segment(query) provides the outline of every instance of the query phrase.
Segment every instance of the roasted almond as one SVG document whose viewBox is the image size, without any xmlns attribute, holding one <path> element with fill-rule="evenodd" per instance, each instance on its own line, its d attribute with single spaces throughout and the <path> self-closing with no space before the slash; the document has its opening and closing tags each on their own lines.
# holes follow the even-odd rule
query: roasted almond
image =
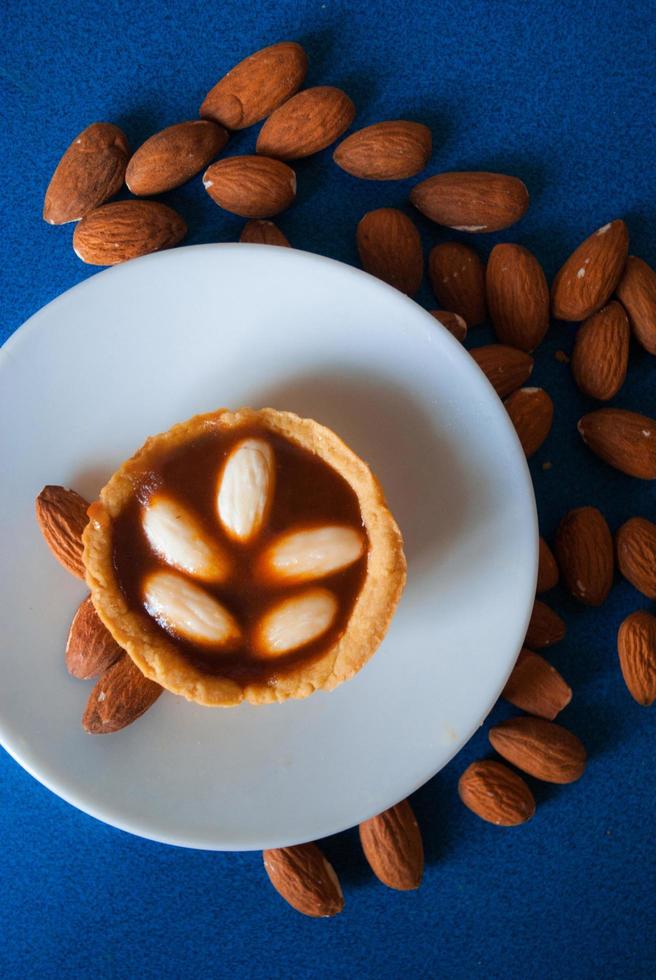
<svg viewBox="0 0 656 980">
<path fill-rule="evenodd" d="M 414 176 L 425 167 L 431 154 L 432 142 L 430 129 L 425 125 L 404 120 L 390 120 L 370 125 L 352 134 L 339 144 L 333 155 L 333 159 L 341 169 L 358 178 L 377 180 L 398 180 Z"/>
<path fill-rule="evenodd" d="M 339 604 L 333 593 L 326 588 L 314 587 L 292 595 L 273 604 L 264 614 L 256 624 L 252 634 L 252 644 L 259 656 L 273 658 L 289 653 L 318 639 L 332 626 L 339 609 Z"/>
<path fill-rule="evenodd" d="M 543 537 L 539 538 L 539 559 L 536 592 L 540 593 L 548 591 L 554 587 L 558 583 L 559 577 L 558 567 L 554 555 Z"/>
<path fill-rule="evenodd" d="M 242 543 L 246 543 L 257 536 L 263 528 L 272 503 L 275 483 L 276 466 L 273 450 L 265 440 L 254 437 L 246 437 L 236 444 L 230 452 L 221 471 L 216 496 L 216 510 L 219 520 L 228 536 Z"/>
<path fill-rule="evenodd" d="M 628 475 L 647 480 L 656 479 L 656 420 L 628 410 L 609 408 L 597 410 L 582 417 L 578 424 L 578 430 L 583 440 L 589 448 L 608 464 Z"/>
<path fill-rule="evenodd" d="M 104 673 L 124 652 L 101 621 L 96 612 L 89 595 L 80 605 L 71 624 L 66 647 L 66 666 L 72 676 L 86 680 Z"/>
<path fill-rule="evenodd" d="M 518 436 L 527 458 L 531 457 L 540 447 L 550 432 L 553 419 L 554 408 L 552 399 L 542 388 L 520 388 L 510 395 L 504 403 Z"/>
<path fill-rule="evenodd" d="M 513 705 L 535 716 L 552 720 L 571 702 L 572 690 L 559 673 L 545 658 L 524 647 L 520 652 L 517 662 L 501 695 Z"/>
<path fill-rule="evenodd" d="M 355 116 L 355 107 L 349 97 L 340 89 L 329 86 L 319 86 L 301 91 L 273 112 L 264 124 L 257 139 L 256 150 L 258 154 L 284 160 L 291 160 L 307 157 L 324 149 L 340 137 L 351 124 Z"/>
<path fill-rule="evenodd" d="M 207 120 L 196 120 L 173 125 L 152 136 L 142 144 L 129 161 L 125 177 L 128 188 L 134 195 L 151 195 L 168 191 L 183 184 L 208 165 L 211 160 L 223 149 L 229 138 L 227 131 L 221 126 Z"/>
<path fill-rule="evenodd" d="M 570 510 L 561 521 L 555 536 L 555 553 L 566 586 L 571 595 L 587 605 L 598 606 L 604 602 L 612 586 L 614 569 L 613 542 L 607 522 L 598 509 L 588 506 Z"/>
<path fill-rule="evenodd" d="M 200 116 L 212 120 L 232 130 L 242 129 L 252 125 L 267 116 L 296 92 L 304 81 L 307 71 L 307 57 L 302 47 L 294 42 L 280 42 L 260 50 L 246 58 L 225 75 L 210 91 L 201 105 Z"/>
<path fill-rule="evenodd" d="M 228 211 L 247 218 L 266 218 L 276 215 L 290 206 L 296 196 L 296 175 L 292 169 L 280 161 L 261 156 L 250 155 L 226 158 L 211 165 L 204 174 L 203 183 L 210 197 L 221 207 Z"/>
<path fill-rule="evenodd" d="M 97 682 L 89 698 L 82 722 L 83 727 L 89 734 L 110 734 L 128 726 L 148 710 L 162 692 L 161 686 L 144 676 L 126 653 L 106 670 Z"/>
<path fill-rule="evenodd" d="M 636 256 L 629 256 L 616 291 L 617 296 L 627 312 L 632 331 L 637 341 L 651 354 L 656 354 L 656 272 L 645 262 Z"/>
<path fill-rule="evenodd" d="M 437 223 L 459 231 L 472 232 L 493 232 L 509 227 L 521 218 L 528 208 L 529 198 L 527 189 L 523 182 L 515 177 L 496 173 L 480 172 L 450 172 L 436 175 L 425 180 L 413 188 L 410 195 L 411 203 L 427 217 Z"/>
<path fill-rule="evenodd" d="M 108 123 L 94 123 L 77 136 L 61 159 L 52 177 L 45 196 L 43 219 L 49 223 L 58 225 L 78 220 L 116 194 L 122 187 L 130 152 L 125 134 L 115 125 Z"/>
<path fill-rule="evenodd" d="M 255 219 L 248 221 L 242 230 L 240 237 L 240 242 L 260 244 L 274 245 L 286 247 L 290 247 L 289 241 L 280 229 L 272 221 Z"/>
<path fill-rule="evenodd" d="M 635 517 L 624 523 L 616 533 L 616 548 L 618 568 L 622 574 L 633 586 L 650 599 L 656 600 L 656 524 L 644 518 Z"/>
<path fill-rule="evenodd" d="M 187 230 L 186 224 L 179 214 L 166 205 L 152 201 L 131 200 L 107 204 L 86 215 L 75 228 L 73 239 L 73 247 L 78 257 L 88 264 L 110 266 L 175 245 L 185 237 Z"/>
<path fill-rule="evenodd" d="M 79 578 L 84 579 L 84 571 L 82 533 L 88 522 L 87 508 L 90 504 L 74 491 L 61 486 L 49 485 L 44 488 L 36 499 L 35 506 L 36 518 L 42 533 L 50 549 L 59 562 L 70 572 Z"/>
<path fill-rule="evenodd" d="M 429 258 L 429 276 L 434 294 L 443 307 L 456 313 L 464 319 L 469 327 L 477 326 L 485 320 L 487 314 L 485 300 L 485 275 L 483 265 L 477 253 L 471 247 L 455 242 L 447 242 L 436 246 L 431 250 Z"/>
<path fill-rule="evenodd" d="M 551 646 L 563 639 L 566 633 L 566 625 L 560 616 L 541 600 L 536 599 L 534 605 L 525 640 L 526 647 L 540 649 Z"/>
<path fill-rule="evenodd" d="M 175 637 L 212 650 L 233 647 L 241 637 L 241 632 L 238 624 L 230 612 L 215 596 L 183 574 L 157 566 L 145 576 L 141 587 L 143 604 L 149 615 L 167 632 Z"/>
<path fill-rule="evenodd" d="M 423 274 L 423 257 L 419 233 L 411 220 L 402 212 L 393 208 L 382 208 L 367 213 L 358 223 L 356 237 L 358 250 L 363 267 L 366 271 L 412 297 L 420 287 Z"/>
<path fill-rule="evenodd" d="M 618 635 L 618 651 L 621 669 L 627 687 L 633 698 L 642 706 L 650 706 L 656 699 L 656 617 L 643 610 L 632 613 L 621 624 Z"/>
<path fill-rule="evenodd" d="M 489 740 L 494 749 L 505 759 L 525 772 L 537 778 L 551 783 L 564 784 L 578 780 L 585 770 L 587 755 L 584 746 L 576 736 L 561 726 L 540 718 L 522 716 L 505 721 L 489 730 Z"/>
<path fill-rule="evenodd" d="M 533 359 L 529 354 L 507 346 L 492 344 L 473 349 L 470 353 L 480 368 L 493 386 L 500 397 L 504 398 L 520 387 L 529 377 L 533 368 Z"/>
<path fill-rule="evenodd" d="M 467 333 L 467 323 L 461 315 L 450 311 L 440 310 L 429 311 L 433 317 L 453 335 L 456 339 L 462 343 L 466 339 Z"/>
<path fill-rule="evenodd" d="M 544 273 L 540 264 L 531 252 L 519 245 L 507 243 L 495 246 L 490 254 L 486 269 L 486 289 L 488 309 L 498 339 L 501 343 L 527 351 L 533 351 L 545 337 L 549 324 L 549 291 Z"/>
<path fill-rule="evenodd" d="M 625 381 L 628 364 L 630 332 L 627 316 L 618 302 L 611 302 L 585 321 L 578 330 L 571 360 L 571 368 L 574 379 L 580 390 L 589 397 L 605 401 L 611 399 L 620 389 Z"/>
<path fill-rule="evenodd" d="M 498 826 L 508 827 L 521 825 L 532 818 L 535 812 L 535 800 L 525 781 L 517 774 L 501 763 L 491 760 L 481 760 L 472 763 L 463 773 L 459 779 L 458 788 L 460 799 L 471 811 L 484 820 Z"/>
<path fill-rule="evenodd" d="M 263 854 L 263 863 L 271 883 L 284 900 L 300 913 L 313 917 L 328 917 L 336 915 L 342 911 L 344 904 L 343 894 L 336 873 L 316 844 L 310 843 L 289 847 L 265 850 Z"/>
<path fill-rule="evenodd" d="M 389 887 L 398 890 L 411 890 L 419 887 L 423 873 L 424 861 L 423 843 L 420 830 L 409 802 L 406 800 L 399 803 L 375 817 L 360 824 L 359 829 L 360 839 L 365 856 L 372 870 L 379 880 Z"/>
<path fill-rule="evenodd" d="M 618 284 L 626 261 L 628 250 L 628 232 L 624 221 L 617 219 L 601 227 L 582 243 L 570 256 L 555 277 L 552 288 L 552 315 L 559 319 L 570 321 L 584 320 L 607 303 Z"/>
</svg>

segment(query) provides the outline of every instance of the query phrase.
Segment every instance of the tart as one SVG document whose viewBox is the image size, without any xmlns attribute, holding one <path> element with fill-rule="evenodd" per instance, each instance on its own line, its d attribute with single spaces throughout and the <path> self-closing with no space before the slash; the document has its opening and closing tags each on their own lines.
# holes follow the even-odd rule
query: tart
<svg viewBox="0 0 656 980">
<path fill-rule="evenodd" d="M 208 706 L 233 706 L 244 700 L 257 704 L 305 697 L 320 689 L 329 691 L 358 672 L 374 653 L 384 637 L 405 584 L 406 568 L 401 534 L 371 469 L 328 428 L 285 411 L 244 409 L 199 415 L 147 440 L 143 447 L 115 472 L 90 508 L 84 539 L 85 575 L 99 618 L 145 676 L 174 693 Z"/>
</svg>

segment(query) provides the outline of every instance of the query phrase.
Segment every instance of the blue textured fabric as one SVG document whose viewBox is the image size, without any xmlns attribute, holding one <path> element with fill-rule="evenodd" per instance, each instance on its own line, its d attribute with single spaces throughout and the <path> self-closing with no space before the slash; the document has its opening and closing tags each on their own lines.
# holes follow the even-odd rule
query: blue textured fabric
<svg viewBox="0 0 656 980">
<path fill-rule="evenodd" d="M 592 759 L 581 783 L 563 788 L 534 784 L 539 810 L 530 825 L 510 831 L 490 827 L 465 810 L 456 797 L 456 779 L 469 762 L 488 753 L 485 731 L 480 731 L 451 765 L 412 799 L 427 842 L 427 869 L 418 893 L 394 893 L 373 880 L 360 853 L 355 830 L 324 842 L 346 889 L 346 912 L 333 921 L 308 921 L 289 909 L 268 885 L 259 855 L 200 853 L 158 845 L 112 830 L 65 805 L 0 752 L 0 975 L 9 978 L 291 977 L 598 978 L 643 978 L 656 976 L 656 862 L 654 833 L 656 710 L 639 709 L 622 685 L 615 648 L 616 628 L 627 613 L 650 603 L 620 580 L 602 610 L 584 610 L 556 589 L 551 602 L 568 619 L 569 635 L 549 656 L 574 687 L 574 698 L 561 719 L 584 739 Z M 576 243 L 606 221 L 623 214 L 630 225 L 631 251 L 656 262 L 654 187 L 656 79 L 654 5 L 641 0 L 515 0 L 418 0 L 414 3 L 295 0 L 208 3 L 200 0 L 5 1 L 0 12 L 0 148 L 3 179 L 0 293 L 2 341 L 39 307 L 95 271 L 79 262 L 70 247 L 71 227 L 49 228 L 40 219 L 43 193 L 57 160 L 74 135 L 95 119 L 111 120 L 124 127 L 133 146 L 166 125 L 194 116 L 207 89 L 242 56 L 277 39 L 298 38 L 311 56 L 308 83 L 343 85 L 358 106 L 357 126 L 402 116 L 430 123 L 435 138 L 430 170 L 487 169 L 517 173 L 529 186 L 533 201 L 526 219 L 505 233 L 476 240 L 486 254 L 497 240 L 519 241 L 536 251 L 550 278 Z M 543 532 L 549 537 L 567 507 L 587 503 L 602 507 L 613 529 L 631 515 L 655 516 L 654 488 L 607 469 L 581 445 L 574 423 L 589 404 L 574 387 L 568 366 L 554 359 L 555 350 L 571 351 L 574 328 L 556 324 L 538 354 L 533 380 L 554 396 L 557 417 L 550 437 L 531 463 Z M 335 168 L 327 151 L 298 165 L 299 202 L 278 221 L 293 245 L 355 263 L 354 226 L 366 209 L 406 204 L 410 182 L 359 182 Z M 198 180 L 165 197 L 190 223 L 189 242 L 237 240 L 242 221 L 215 208 Z M 653 360 L 638 349 L 632 351 L 629 378 L 615 404 L 656 414 Z M 251 152 L 258 127 L 233 138 L 228 153 Z M 454 236 L 418 219 L 425 246 Z M 481 327 L 469 339 L 479 345 L 491 335 Z M 435 305 L 425 284 L 419 299 L 428 308 Z M 492 719 L 513 713 L 499 704 Z"/>
</svg>

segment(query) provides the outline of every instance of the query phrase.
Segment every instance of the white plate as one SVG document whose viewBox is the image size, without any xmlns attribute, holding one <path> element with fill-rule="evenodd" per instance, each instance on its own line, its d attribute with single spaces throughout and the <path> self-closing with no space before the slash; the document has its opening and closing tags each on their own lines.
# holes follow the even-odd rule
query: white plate
<svg viewBox="0 0 656 980">
<path fill-rule="evenodd" d="M 467 352 L 418 305 L 372 277 L 339 263 L 295 250 L 238 244 L 188 247 L 150 256 L 96 275 L 64 294 L 29 320 L 0 351 L 1 623 L 0 741 L 19 763 L 58 795 L 88 813 L 124 830 L 160 841 L 207 849 L 254 849 L 316 839 L 355 825 L 411 793 L 448 762 L 485 718 L 501 690 L 524 636 L 534 594 L 537 557 L 536 515 L 528 469 L 505 410 Z M 278 407 L 316 418 L 336 431 L 374 467 L 404 534 L 409 565 L 408 586 L 387 638 L 365 670 L 333 692 L 279 705 L 213 711 L 165 693 L 145 716 L 125 731 L 101 738 L 83 734 L 79 721 L 91 686 L 68 677 L 62 656 L 70 620 L 86 590 L 49 555 L 34 520 L 33 500 L 45 483 L 70 485 L 92 499 L 113 470 L 150 435 L 198 412 L 244 405 Z"/>
</svg>

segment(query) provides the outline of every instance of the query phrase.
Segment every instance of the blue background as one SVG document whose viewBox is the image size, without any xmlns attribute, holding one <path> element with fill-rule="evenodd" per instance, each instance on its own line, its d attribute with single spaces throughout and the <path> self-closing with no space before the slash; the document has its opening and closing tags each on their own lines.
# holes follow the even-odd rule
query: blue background
<svg viewBox="0 0 656 980">
<path fill-rule="evenodd" d="M 258 854 L 201 853 L 157 845 L 105 827 L 59 801 L 0 752 L 0 974 L 9 977 L 370 977 L 630 978 L 656 976 L 656 866 L 654 836 L 656 710 L 638 708 L 622 685 L 615 648 L 616 628 L 627 613 L 650 603 L 620 579 L 602 610 L 581 608 L 557 589 L 550 600 L 568 621 L 568 637 L 548 656 L 574 687 L 574 698 L 561 720 L 584 739 L 592 758 L 582 782 L 563 788 L 533 783 L 539 810 L 530 825 L 510 831 L 493 828 L 466 811 L 457 799 L 456 782 L 467 763 L 489 752 L 484 730 L 412 800 L 427 843 L 424 886 L 416 893 L 393 893 L 371 878 L 352 830 L 324 843 L 345 887 L 346 909 L 335 921 L 308 921 L 289 909 L 267 883 Z M 532 191 L 532 207 L 523 221 L 500 236 L 480 236 L 475 243 L 486 254 L 497 240 L 521 241 L 539 255 L 549 278 L 580 239 L 615 216 L 628 219 L 632 252 L 656 262 L 654 187 L 656 80 L 654 6 L 641 0 L 571 0 L 564 2 L 322 2 L 171 2 L 106 0 L 83 3 L 5 0 L 0 17 L 0 146 L 3 173 L 0 300 L 2 340 L 39 307 L 95 271 L 79 262 L 70 248 L 71 227 L 49 228 L 40 219 L 43 194 L 58 158 L 74 136 L 93 120 L 111 120 L 124 127 L 133 146 L 166 125 L 192 117 L 209 87 L 242 57 L 266 44 L 285 38 L 301 40 L 311 57 L 308 84 L 338 84 L 347 90 L 358 106 L 357 127 L 383 118 L 408 117 L 429 123 L 435 151 L 428 170 L 497 169 L 522 176 Z M 605 468 L 580 443 L 574 423 L 589 406 L 553 352 L 571 350 L 574 328 L 556 323 L 539 351 L 533 378 L 553 395 L 557 411 L 552 434 L 532 462 L 542 529 L 549 538 L 568 507 L 589 503 L 604 510 L 613 530 L 634 513 L 654 518 L 654 488 Z M 404 205 L 412 182 L 360 183 L 335 168 L 327 151 L 298 165 L 299 202 L 278 221 L 294 245 L 354 263 L 356 221 L 371 207 Z M 197 181 L 164 197 L 184 214 L 190 226 L 189 242 L 236 241 L 243 222 L 216 209 Z M 634 349 L 627 383 L 614 403 L 656 415 L 652 359 Z M 233 138 L 228 153 L 251 152 L 258 127 Z M 453 235 L 418 219 L 426 248 Z M 481 327 L 469 336 L 475 346 L 491 336 Z M 425 284 L 419 300 L 429 308 L 435 305 Z M 492 718 L 513 713 L 501 703 Z"/>
</svg>

